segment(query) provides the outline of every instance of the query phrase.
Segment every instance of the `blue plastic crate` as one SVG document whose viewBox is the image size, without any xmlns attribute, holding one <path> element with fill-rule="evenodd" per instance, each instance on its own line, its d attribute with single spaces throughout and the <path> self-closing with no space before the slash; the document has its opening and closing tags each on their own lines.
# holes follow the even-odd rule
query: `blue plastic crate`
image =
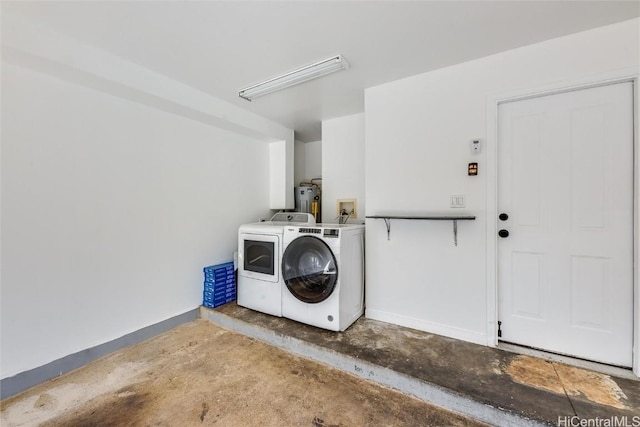
<svg viewBox="0 0 640 427">
<path fill-rule="evenodd" d="M 203 295 L 208 295 L 213 296 L 215 297 L 220 295 L 224 295 L 227 293 L 228 289 L 223 287 L 217 287 L 219 288 L 210 289 L 212 288 L 207 288 L 203 289 Z"/>
<path fill-rule="evenodd" d="M 234 287 L 235 285 L 235 279 L 226 279 L 228 280 L 218 282 L 208 281 L 205 280 L 203 283 L 203 287 L 208 288 L 223 288 Z"/>
<path fill-rule="evenodd" d="M 203 291 L 203 299 L 207 299 L 209 300 L 213 299 L 224 298 L 227 294 L 226 290 L 222 289 L 223 290 L 211 291 Z"/>
<path fill-rule="evenodd" d="M 235 283 L 235 275 L 230 277 L 221 278 L 217 279 L 213 279 L 207 278 L 205 276 L 204 283 L 219 285 L 218 284 L 224 285 L 227 284 L 231 284 Z"/>
<path fill-rule="evenodd" d="M 211 282 L 217 282 L 229 280 L 235 280 L 235 274 L 234 270 L 226 270 L 222 272 L 214 272 L 216 273 L 206 272 L 204 274 L 204 280 Z"/>
<path fill-rule="evenodd" d="M 232 263 L 231 265 L 223 267 L 214 267 L 216 266 L 208 267 L 204 267 L 203 272 L 207 275 L 224 275 L 228 274 L 233 273 L 234 269 Z"/>
<path fill-rule="evenodd" d="M 235 274 L 232 270 L 231 272 L 217 273 L 204 273 L 205 280 L 212 281 L 216 281 L 229 279 L 235 277 Z"/>
<path fill-rule="evenodd" d="M 227 299 L 226 295 L 222 295 L 214 298 L 212 297 L 203 297 L 203 306 L 205 303 L 212 304 L 217 304 L 219 305 L 227 302 L 228 297 Z"/>
<path fill-rule="evenodd" d="M 225 292 L 216 294 L 210 293 L 203 293 L 203 301 L 212 301 L 226 299 L 227 296 Z"/>
<path fill-rule="evenodd" d="M 226 263 L 204 267 L 203 271 L 206 274 L 226 273 L 228 271 L 233 271 L 234 267 L 233 262 L 228 262 Z"/>
<path fill-rule="evenodd" d="M 235 274 L 233 262 L 230 262 L 221 264 L 209 266 L 203 268 L 204 277 L 203 288 L 203 306 L 214 308 L 232 301 L 236 301 L 236 291 Z"/>
<path fill-rule="evenodd" d="M 228 301 L 224 300 L 220 302 L 215 302 L 203 301 L 203 306 L 211 308 L 215 308 L 225 304 L 232 301 Z"/>
<path fill-rule="evenodd" d="M 214 298 L 203 298 L 203 306 L 213 308 L 215 308 L 225 304 L 236 300 L 236 296 L 234 292 L 232 294 Z"/>
<path fill-rule="evenodd" d="M 230 290 L 234 290 L 235 292 L 236 287 L 235 283 L 225 284 L 217 284 L 209 283 L 205 282 L 203 286 L 203 290 L 209 292 L 227 292 Z"/>
</svg>

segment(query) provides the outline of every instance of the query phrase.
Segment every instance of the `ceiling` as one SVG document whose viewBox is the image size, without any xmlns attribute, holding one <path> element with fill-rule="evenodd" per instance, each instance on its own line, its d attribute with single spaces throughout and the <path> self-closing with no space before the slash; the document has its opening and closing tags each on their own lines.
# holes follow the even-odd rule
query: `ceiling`
<svg viewBox="0 0 640 427">
<path fill-rule="evenodd" d="M 2 12 L 16 13 L 75 38 L 280 123 L 296 131 L 296 139 L 305 142 L 321 140 L 321 120 L 362 112 L 364 108 L 364 89 L 376 85 L 544 40 L 640 16 L 640 1 L 573 1 L 158 1 L 86 1 L 2 2 Z M 336 54 L 342 54 L 351 65 L 350 69 L 248 102 L 238 97 L 239 89 Z"/>
</svg>

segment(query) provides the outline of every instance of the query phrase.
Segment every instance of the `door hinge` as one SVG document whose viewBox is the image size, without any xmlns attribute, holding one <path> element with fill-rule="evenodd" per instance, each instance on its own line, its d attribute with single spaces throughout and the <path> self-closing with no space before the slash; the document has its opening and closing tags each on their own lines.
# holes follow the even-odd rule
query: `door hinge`
<svg viewBox="0 0 640 427">
<path fill-rule="evenodd" d="M 502 337 L 502 332 L 501 328 L 502 322 L 500 321 L 498 321 L 498 337 Z"/>
</svg>

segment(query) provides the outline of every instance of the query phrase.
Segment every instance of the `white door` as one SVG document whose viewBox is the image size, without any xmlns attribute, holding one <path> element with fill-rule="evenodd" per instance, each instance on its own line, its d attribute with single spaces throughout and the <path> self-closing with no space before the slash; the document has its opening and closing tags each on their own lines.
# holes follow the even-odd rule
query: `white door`
<svg viewBox="0 0 640 427">
<path fill-rule="evenodd" d="M 503 219 L 496 219 L 501 236 L 498 240 L 498 276 L 500 340 L 620 366 L 632 366 L 633 280 L 633 87 L 631 82 L 608 85 L 500 104 L 498 108 L 498 209 Z"/>
</svg>

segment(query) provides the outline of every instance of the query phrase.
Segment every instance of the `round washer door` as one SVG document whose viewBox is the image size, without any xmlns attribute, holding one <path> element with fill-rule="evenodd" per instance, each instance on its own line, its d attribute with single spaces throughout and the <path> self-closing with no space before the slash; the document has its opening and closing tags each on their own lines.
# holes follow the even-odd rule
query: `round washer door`
<svg viewBox="0 0 640 427">
<path fill-rule="evenodd" d="M 336 259 L 328 245 L 319 238 L 311 236 L 304 236 L 296 239 L 289 244 L 285 250 L 282 261 L 282 276 L 289 291 L 299 300 L 308 303 L 318 303 L 327 299 L 332 293 L 337 283 L 338 273 Z"/>
</svg>

